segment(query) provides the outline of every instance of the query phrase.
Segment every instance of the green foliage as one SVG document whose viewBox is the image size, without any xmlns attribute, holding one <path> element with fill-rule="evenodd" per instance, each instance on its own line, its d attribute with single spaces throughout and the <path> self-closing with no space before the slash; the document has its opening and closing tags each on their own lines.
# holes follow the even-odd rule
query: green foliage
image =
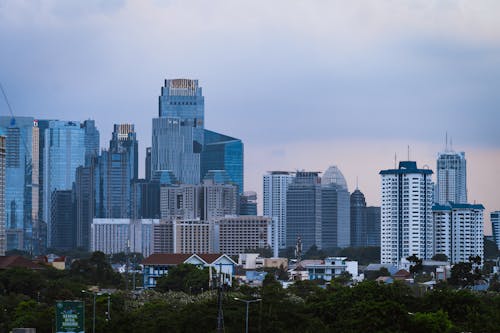
<svg viewBox="0 0 500 333">
<path fill-rule="evenodd" d="M 205 268 L 201 269 L 194 265 L 190 264 L 179 264 L 169 270 L 167 274 L 158 279 L 156 289 L 159 291 L 182 291 L 188 293 L 199 293 L 204 290 L 208 290 L 209 276 L 209 268 Z"/>
<path fill-rule="evenodd" d="M 409 333 L 444 333 L 451 332 L 452 324 L 448 317 L 447 313 L 441 310 L 436 311 L 438 312 L 424 313 L 415 313 L 411 318 L 411 322 L 409 328 Z"/>
<path fill-rule="evenodd" d="M 316 245 L 312 245 L 305 253 L 304 252 L 303 259 L 323 259 L 328 256 L 327 255 L 324 251 L 318 249 Z"/>
<path fill-rule="evenodd" d="M 269 258 L 273 257 L 273 252 L 272 248 L 268 247 L 262 247 L 260 248 L 253 248 L 247 249 L 246 248 L 245 253 L 258 253 L 260 257 L 265 258 Z"/>
<path fill-rule="evenodd" d="M 371 263 L 378 263 L 380 260 L 380 247 L 346 247 L 348 248 L 341 249 L 335 256 L 347 257 L 350 260 L 358 261 L 359 265 L 367 265 Z"/>
<path fill-rule="evenodd" d="M 447 254 L 440 253 L 435 254 L 432 258 L 432 260 L 439 261 L 448 261 L 449 258 L 445 255 Z"/>
<path fill-rule="evenodd" d="M 77 260 L 72 263 L 70 269 L 70 276 L 74 278 L 78 278 L 90 284 L 104 286 L 121 286 L 123 283 L 123 279 L 121 275 L 113 270 L 108 262 L 104 253 L 100 252 L 93 252 L 90 258 Z"/>
</svg>

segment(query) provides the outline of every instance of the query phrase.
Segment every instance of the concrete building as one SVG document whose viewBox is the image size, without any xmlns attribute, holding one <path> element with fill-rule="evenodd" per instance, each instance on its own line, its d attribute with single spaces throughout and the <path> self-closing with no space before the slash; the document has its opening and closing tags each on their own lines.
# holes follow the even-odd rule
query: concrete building
<svg viewBox="0 0 500 333">
<path fill-rule="evenodd" d="M 433 184 L 431 179 L 432 171 L 428 169 L 418 169 L 415 161 L 401 161 L 397 169 L 380 170 L 382 180 L 381 235 L 381 263 L 399 264 L 400 260 L 412 255 L 425 259 L 430 259 L 434 254 L 434 233 L 432 213 L 433 197 Z"/>
<path fill-rule="evenodd" d="M 496 244 L 499 249 L 500 249 L 500 211 L 495 211 L 490 213 L 490 219 L 492 226 L 493 237 Z"/>
<path fill-rule="evenodd" d="M 445 254 L 452 264 L 460 262 L 468 262 L 470 256 L 480 256 L 483 260 L 484 256 L 483 240 L 484 234 L 484 220 L 483 215 L 484 207 L 480 204 L 460 204 L 450 203 L 446 205 L 435 205 L 433 208 L 433 215 L 435 227 L 435 253 Z"/>
<path fill-rule="evenodd" d="M 350 273 L 353 279 L 358 279 L 358 261 L 348 261 L 346 257 L 328 257 L 321 261 L 321 263 L 317 263 L 309 264 L 305 265 L 305 268 L 308 272 L 308 276 L 309 280 L 314 280 L 321 279 L 326 281 L 330 281 L 335 278 L 346 272 Z"/>
<path fill-rule="evenodd" d="M 264 248 L 270 248 L 272 245 L 272 219 L 268 217 L 254 216 L 235 216 L 216 219 L 213 224 L 213 251 L 216 253 L 225 253 L 229 255 L 237 255 L 240 253 L 246 253 L 249 249 Z"/>
<path fill-rule="evenodd" d="M 153 227 L 159 223 L 159 219 L 142 219 L 138 220 L 128 219 L 107 219 L 95 218 L 91 226 L 91 251 L 101 251 L 107 254 L 111 254 L 123 252 L 133 252 L 142 253 L 145 257 L 153 253 Z"/>
<path fill-rule="evenodd" d="M 446 151 L 438 153 L 437 166 L 437 181 L 435 189 L 435 202 L 441 205 L 444 205 L 450 202 L 467 204 L 467 193 L 466 170 L 466 161 L 464 152 L 455 152 L 446 148 Z"/>
<path fill-rule="evenodd" d="M 272 233 L 274 256 L 278 257 L 278 250 L 286 248 L 287 244 L 286 229 L 287 231 L 286 217 L 287 193 L 288 187 L 291 183 L 294 177 L 294 173 L 286 171 L 271 171 L 263 176 L 263 215 L 272 218 L 273 222 L 272 227 Z"/>
<path fill-rule="evenodd" d="M 160 223 L 154 226 L 153 237 L 153 249 L 154 253 L 214 253 L 211 240 L 213 238 L 211 226 L 209 222 L 197 220 L 162 220 Z"/>
</svg>

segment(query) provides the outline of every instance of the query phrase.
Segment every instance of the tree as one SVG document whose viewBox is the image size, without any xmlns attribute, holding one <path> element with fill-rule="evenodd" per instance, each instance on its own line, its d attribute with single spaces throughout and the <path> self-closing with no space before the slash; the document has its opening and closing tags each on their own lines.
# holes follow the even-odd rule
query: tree
<svg viewBox="0 0 500 333">
<path fill-rule="evenodd" d="M 436 311 L 438 312 L 423 313 L 417 312 L 411 316 L 410 333 L 418 333 L 422 332 L 429 333 L 445 333 L 450 332 L 452 328 L 452 324 L 448 317 L 447 313 L 441 310 Z"/>
<path fill-rule="evenodd" d="M 316 245 L 312 245 L 303 256 L 304 259 L 323 259 L 327 256 L 326 255 L 323 251 L 318 249 Z"/>
<path fill-rule="evenodd" d="M 352 281 L 352 274 L 347 271 L 345 271 L 333 279 L 332 278 L 332 282 L 337 283 L 343 285 L 345 285 L 350 284 L 348 283 Z"/>
<path fill-rule="evenodd" d="M 336 255 L 343 257 L 347 257 L 351 260 L 357 261 L 361 265 L 367 265 L 370 263 L 375 263 L 380 261 L 380 247 L 348 247 L 340 250 Z"/>
<path fill-rule="evenodd" d="M 209 276 L 209 268 L 205 268 L 201 269 L 194 265 L 183 263 L 169 269 L 168 273 L 158 279 L 156 289 L 163 292 L 170 291 L 182 291 L 186 293 L 199 293 L 203 290 L 208 290 Z"/>
<path fill-rule="evenodd" d="M 76 260 L 71 264 L 70 271 L 70 276 L 82 279 L 89 283 L 104 286 L 109 286 L 118 287 L 123 283 L 123 279 L 121 275 L 113 270 L 108 262 L 104 253 L 99 251 L 92 253 L 91 258 Z"/>
<path fill-rule="evenodd" d="M 439 261 L 448 261 L 448 257 L 444 254 L 442 253 L 439 253 L 435 254 L 432 258 L 432 260 Z"/>
<path fill-rule="evenodd" d="M 472 273 L 472 264 L 469 262 L 460 262 L 456 264 L 451 268 L 451 275 L 448 281 L 450 285 L 461 287 L 465 287 L 471 285 L 473 285 L 474 281 L 474 277 Z"/>
<path fill-rule="evenodd" d="M 413 276 L 414 278 L 416 274 L 417 274 L 423 270 L 423 260 L 419 258 L 414 254 L 413 255 L 406 258 L 409 262 L 413 262 L 414 264 L 415 265 L 410 265 L 410 272 Z"/>
</svg>

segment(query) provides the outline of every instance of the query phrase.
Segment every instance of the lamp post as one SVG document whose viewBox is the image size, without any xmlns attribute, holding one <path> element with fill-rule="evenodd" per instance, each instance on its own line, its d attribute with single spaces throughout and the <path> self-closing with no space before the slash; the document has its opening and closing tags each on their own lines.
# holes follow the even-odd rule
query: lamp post
<svg viewBox="0 0 500 333">
<path fill-rule="evenodd" d="M 96 297 L 99 296 L 103 295 L 103 293 L 99 292 L 91 292 L 91 293 L 93 296 L 93 308 L 92 327 L 92 333 L 95 333 L 96 319 Z M 108 310 L 106 313 L 107 317 L 106 321 L 110 320 L 110 295 L 108 292 L 108 300 L 107 304 L 108 306 Z M 89 293 L 88 291 L 82 290 L 81 292 L 85 294 Z"/>
<path fill-rule="evenodd" d="M 234 300 L 244 302 L 246 305 L 246 312 L 245 329 L 245 333 L 248 333 L 248 328 L 249 310 L 249 305 L 250 303 L 259 302 L 261 301 L 261 299 L 247 300 L 242 299 L 238 298 L 234 298 Z"/>
</svg>

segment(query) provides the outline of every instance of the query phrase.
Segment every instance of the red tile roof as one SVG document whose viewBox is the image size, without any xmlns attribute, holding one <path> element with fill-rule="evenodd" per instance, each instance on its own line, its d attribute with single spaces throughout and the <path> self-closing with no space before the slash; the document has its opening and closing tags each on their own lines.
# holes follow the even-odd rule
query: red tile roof
<svg viewBox="0 0 500 333">
<path fill-rule="evenodd" d="M 18 255 L 14 255 L 16 256 L 0 256 L 0 269 L 7 269 L 16 267 L 17 268 L 38 269 L 43 269 L 44 267 L 35 263 L 30 260 Z"/>
<path fill-rule="evenodd" d="M 148 257 L 143 260 L 142 263 L 144 265 L 177 265 L 182 263 L 194 254 L 174 254 L 168 253 L 170 254 L 160 253 L 154 253 Z"/>
</svg>

